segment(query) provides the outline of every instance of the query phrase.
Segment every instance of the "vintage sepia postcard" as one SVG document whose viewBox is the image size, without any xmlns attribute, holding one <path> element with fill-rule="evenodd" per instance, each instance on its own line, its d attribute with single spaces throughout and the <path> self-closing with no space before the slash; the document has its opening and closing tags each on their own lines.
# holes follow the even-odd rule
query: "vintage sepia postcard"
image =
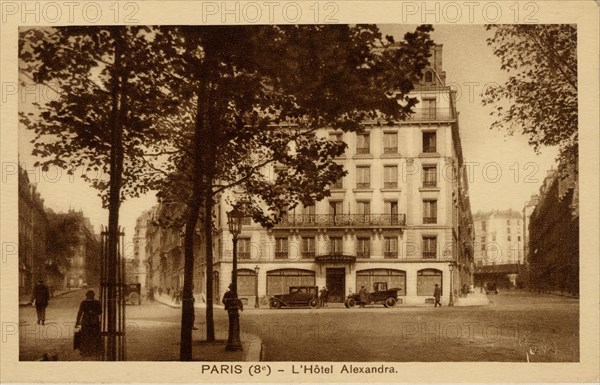
<svg viewBox="0 0 600 385">
<path fill-rule="evenodd" d="M 599 10 L 595 1 L 131 1 L 1 1 L 1 64 L 1 381 L 8 383 L 593 383 L 599 382 L 599 250 L 598 226 L 599 126 Z"/>
</svg>

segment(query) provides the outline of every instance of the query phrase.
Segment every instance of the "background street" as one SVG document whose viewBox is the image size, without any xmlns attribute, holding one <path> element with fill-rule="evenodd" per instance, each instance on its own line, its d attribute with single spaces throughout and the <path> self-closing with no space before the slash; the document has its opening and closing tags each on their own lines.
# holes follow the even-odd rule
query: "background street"
<svg viewBox="0 0 600 385">
<path fill-rule="evenodd" d="M 579 300 L 549 295 L 540 295 L 519 291 L 506 291 L 496 295 L 489 295 L 490 305 L 481 307 L 398 307 L 388 310 L 381 306 L 347 309 L 333 305 L 325 309 L 245 309 L 240 317 L 242 331 L 259 336 L 263 342 L 263 358 L 270 361 L 384 361 L 395 362 L 418 361 L 510 361 L 514 362 L 561 361 L 573 362 L 579 360 Z M 37 360 L 46 352 L 57 353 L 60 360 L 80 360 L 78 352 L 72 349 L 72 333 L 78 306 L 85 292 L 81 290 L 53 298 L 47 310 L 46 326 L 36 326 L 35 309 L 29 306 L 20 308 L 21 360 Z M 139 306 L 127 305 L 128 360 L 178 360 L 180 310 L 156 303 Z M 204 309 L 196 309 L 196 325 L 199 329 L 193 333 L 198 345 L 204 337 Z M 228 330 L 226 312 L 221 308 L 215 307 L 216 332 Z"/>
</svg>

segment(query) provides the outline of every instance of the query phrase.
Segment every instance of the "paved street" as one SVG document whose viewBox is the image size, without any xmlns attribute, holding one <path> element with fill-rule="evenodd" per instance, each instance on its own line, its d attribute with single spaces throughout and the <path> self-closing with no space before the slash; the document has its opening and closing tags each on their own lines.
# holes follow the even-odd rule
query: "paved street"
<svg viewBox="0 0 600 385">
<path fill-rule="evenodd" d="M 539 296 L 525 292 L 502 292 L 498 295 L 490 296 L 491 305 L 483 307 L 397 307 L 389 310 L 379 306 L 349 309 L 334 307 L 323 309 L 247 309 L 241 313 L 241 330 L 258 336 L 263 339 L 265 359 L 271 361 L 331 361 L 333 356 L 338 361 L 515 361 L 577 361 L 579 356 L 579 301 L 569 298 L 546 295 Z M 55 298 L 48 309 L 46 326 L 35 325 L 35 310 L 31 307 L 21 307 L 21 360 L 37 360 L 45 352 L 58 352 L 61 359 L 80 359 L 76 351 L 71 349 L 72 331 L 78 304 L 83 296 L 83 290 Z M 127 307 L 128 323 L 128 360 L 176 360 L 178 355 L 180 309 L 175 309 L 156 303 Z M 204 337 L 204 310 L 196 308 L 197 330 L 193 337 L 199 341 Z M 225 331 L 227 325 L 226 312 L 220 308 L 215 308 L 216 332 Z"/>
<path fill-rule="evenodd" d="M 577 361 L 579 356 L 578 325 L 579 304 L 577 300 L 553 296 L 540 296 L 522 292 L 509 292 L 490 297 L 491 305 L 483 307 L 460 307 L 448 308 L 418 307 L 386 309 L 382 307 L 360 309 L 302 310 L 281 310 L 257 315 L 250 323 L 246 318 L 243 326 L 249 332 L 257 334 L 263 339 L 266 359 L 276 361 L 330 361 L 332 356 L 338 361 L 389 361 L 393 362 L 424 361 L 526 361 L 528 349 L 530 361 Z"/>
</svg>

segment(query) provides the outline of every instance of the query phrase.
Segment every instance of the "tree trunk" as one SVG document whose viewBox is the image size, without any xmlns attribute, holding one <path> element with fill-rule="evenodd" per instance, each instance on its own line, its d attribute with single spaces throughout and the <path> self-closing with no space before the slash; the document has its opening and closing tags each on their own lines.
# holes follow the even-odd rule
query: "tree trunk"
<svg viewBox="0 0 600 385">
<path fill-rule="evenodd" d="M 117 275 L 118 253 L 120 195 L 123 164 L 123 151 L 122 144 L 123 128 L 121 119 L 123 115 L 121 111 L 122 103 L 122 60 L 121 56 L 124 51 L 120 28 L 114 28 L 113 32 L 115 43 L 115 60 L 111 94 L 111 128 L 110 168 L 108 235 L 108 278 L 107 297 L 108 301 L 107 314 L 107 326 L 108 336 L 106 357 L 108 361 L 114 361 L 118 359 L 117 352 L 117 291 L 118 279 Z"/>
<path fill-rule="evenodd" d="M 192 195 L 188 204 L 188 209 L 184 240 L 184 278 L 183 297 L 180 344 L 180 361 L 192 361 L 192 333 L 194 320 L 193 293 L 194 249 L 194 235 L 198 219 L 202 206 L 202 188 L 201 183 L 203 175 L 203 155 L 202 140 L 204 132 L 205 120 L 206 88 L 205 83 L 202 79 L 197 92 L 197 106 L 193 148 L 194 152 L 194 158 Z"/>
</svg>

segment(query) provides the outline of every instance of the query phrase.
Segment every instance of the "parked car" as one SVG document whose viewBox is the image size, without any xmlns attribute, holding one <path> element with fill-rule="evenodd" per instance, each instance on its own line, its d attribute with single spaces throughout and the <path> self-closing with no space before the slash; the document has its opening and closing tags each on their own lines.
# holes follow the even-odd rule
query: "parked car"
<svg viewBox="0 0 600 385">
<path fill-rule="evenodd" d="M 139 283 L 130 283 L 125 285 L 125 298 L 127 303 L 130 303 L 134 305 L 141 305 L 141 284 Z"/>
<path fill-rule="evenodd" d="M 486 288 L 486 295 L 492 293 L 497 295 L 498 293 L 497 284 L 494 282 L 490 283 L 487 283 Z"/>
<path fill-rule="evenodd" d="M 283 306 L 307 306 L 311 308 L 316 308 L 318 305 L 318 286 L 291 286 L 289 289 L 289 293 L 270 296 L 269 301 L 269 307 L 278 309 Z"/>
<path fill-rule="evenodd" d="M 387 309 L 395 306 L 397 302 L 398 292 L 402 290 L 401 288 L 387 288 L 387 282 L 376 282 L 374 285 L 374 291 L 368 294 L 368 300 L 365 302 L 361 301 L 360 294 L 358 293 L 352 293 L 346 297 L 345 304 L 346 308 L 351 308 L 358 304 L 358 305 L 379 304 L 383 304 Z"/>
</svg>

